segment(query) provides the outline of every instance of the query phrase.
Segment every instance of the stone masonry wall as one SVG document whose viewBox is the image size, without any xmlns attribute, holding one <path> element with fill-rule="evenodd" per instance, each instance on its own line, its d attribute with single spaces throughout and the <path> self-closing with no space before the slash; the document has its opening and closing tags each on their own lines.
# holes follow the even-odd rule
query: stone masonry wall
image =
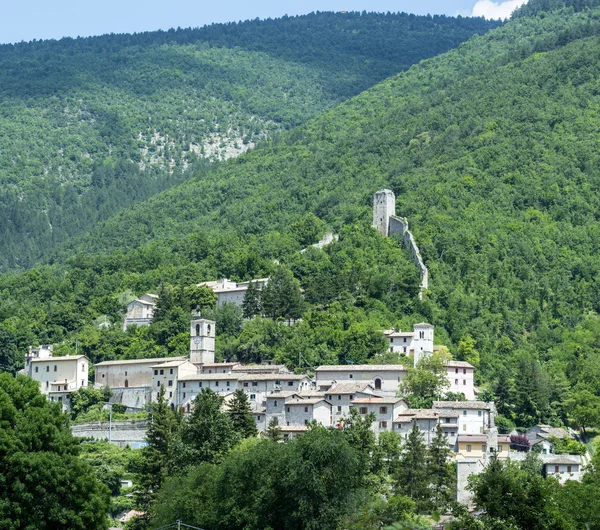
<svg viewBox="0 0 600 530">
<path fill-rule="evenodd" d="M 112 423 L 110 430 L 110 436 L 112 443 L 124 448 L 126 445 L 139 446 L 145 443 L 146 432 L 148 421 L 117 421 Z M 76 425 L 72 425 L 71 430 L 74 437 L 86 437 L 96 439 L 109 439 L 109 422 L 98 422 Z"/>
</svg>

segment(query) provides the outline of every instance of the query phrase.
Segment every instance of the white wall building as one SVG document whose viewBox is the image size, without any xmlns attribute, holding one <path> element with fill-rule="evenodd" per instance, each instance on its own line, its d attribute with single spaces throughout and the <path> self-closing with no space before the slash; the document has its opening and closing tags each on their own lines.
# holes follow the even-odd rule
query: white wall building
<svg viewBox="0 0 600 530">
<path fill-rule="evenodd" d="M 463 361 L 449 361 L 446 363 L 448 374 L 448 380 L 449 386 L 446 391 L 459 394 L 463 394 L 467 400 L 475 400 L 474 373 L 475 369 L 474 366 L 467 362 Z"/>
<path fill-rule="evenodd" d="M 260 290 L 268 283 L 268 278 L 262 278 L 244 282 L 237 283 L 226 278 L 215 281 L 203 282 L 197 285 L 200 286 L 208 286 L 217 296 L 217 304 L 220 306 L 226 303 L 230 303 L 241 306 L 250 283 L 254 283 Z"/>
<path fill-rule="evenodd" d="M 399 387 L 407 372 L 403 365 L 395 364 L 397 365 L 343 365 L 319 366 L 315 372 L 317 390 L 325 391 L 337 383 L 348 383 L 367 382 L 372 385 L 375 393 L 388 396 L 394 396 L 398 393 Z"/>
<path fill-rule="evenodd" d="M 433 403 L 433 409 L 439 411 L 439 414 L 453 412 L 458 413 L 457 423 L 459 435 L 468 434 L 483 434 L 490 428 L 494 426 L 493 417 L 495 413 L 493 404 L 480 401 L 437 401 Z"/>
<path fill-rule="evenodd" d="M 331 403 L 323 398 L 315 397 L 309 398 L 293 398 L 285 401 L 285 426 L 298 426 L 307 425 L 314 420 L 320 424 L 326 426 L 332 426 L 332 407 Z"/>
<path fill-rule="evenodd" d="M 168 358 L 139 359 L 106 361 L 95 364 L 95 386 L 107 386 L 112 389 L 146 387 L 150 388 L 152 385 L 153 366 L 162 363 L 176 361 L 183 361 L 186 357 L 172 357 Z"/>
<path fill-rule="evenodd" d="M 568 480 L 581 481 L 581 457 L 576 455 L 545 455 L 542 458 L 544 466 L 544 471 L 547 476 L 551 476 L 558 479 L 561 484 L 563 484 Z"/>
<path fill-rule="evenodd" d="M 406 332 L 391 330 L 387 330 L 383 332 L 389 343 L 389 351 L 395 353 L 403 355 L 414 355 L 414 363 L 415 365 L 424 357 L 434 352 L 434 325 L 423 322 L 415 325 L 413 332 Z"/>
<path fill-rule="evenodd" d="M 197 367 L 187 360 L 177 360 L 168 362 L 159 363 L 152 366 L 152 400 L 157 401 L 161 387 L 165 387 L 165 398 L 172 407 L 179 405 L 177 393 L 178 385 L 178 381 L 180 377 L 193 376 L 197 371 Z"/>
<path fill-rule="evenodd" d="M 26 367 L 27 375 L 39 383 L 41 393 L 47 396 L 48 400 L 61 402 L 66 410 L 70 410 L 70 401 L 71 393 L 77 390 L 88 386 L 89 359 L 84 355 L 52 357 L 46 356 L 46 349 L 40 357 L 31 356 Z"/>
<path fill-rule="evenodd" d="M 158 295 L 148 293 L 135 300 L 134 300 L 127 305 L 127 311 L 123 321 L 123 330 L 126 330 L 128 326 L 148 326 L 151 324 L 154 317 L 154 312 Z"/>
<path fill-rule="evenodd" d="M 380 432 L 393 430 L 393 422 L 397 415 L 403 411 L 408 409 L 408 404 L 405 399 L 396 397 L 357 397 L 352 402 L 352 406 L 357 409 L 360 414 L 364 415 L 372 413 L 376 416 L 372 427 L 377 436 Z"/>
<path fill-rule="evenodd" d="M 375 392 L 372 384 L 368 382 L 352 382 L 348 383 L 337 383 L 328 388 L 324 393 L 325 398 L 332 403 L 332 413 L 334 420 L 334 424 L 338 423 L 341 419 L 349 415 L 350 409 L 353 405 L 353 400 L 360 398 L 367 398 L 375 396 L 379 397 Z"/>
<path fill-rule="evenodd" d="M 196 365 L 211 364 L 215 364 L 215 342 L 216 322 L 205 319 L 199 318 L 191 321 L 190 326 L 190 362 Z"/>
</svg>

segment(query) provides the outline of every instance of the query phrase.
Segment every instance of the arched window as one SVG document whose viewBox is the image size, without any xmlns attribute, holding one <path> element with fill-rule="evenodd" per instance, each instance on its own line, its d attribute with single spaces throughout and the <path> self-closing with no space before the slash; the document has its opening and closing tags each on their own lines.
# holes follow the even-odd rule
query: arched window
<svg viewBox="0 0 600 530">
<path fill-rule="evenodd" d="M 382 382 L 380 378 L 376 378 L 374 382 L 375 386 L 375 389 L 380 390 Z"/>
<path fill-rule="evenodd" d="M 125 388 L 128 388 L 128 380 L 125 380 L 124 384 Z"/>
<path fill-rule="evenodd" d="M 196 336 L 199 336 L 200 334 L 200 326 L 198 323 L 196 326 Z"/>
</svg>

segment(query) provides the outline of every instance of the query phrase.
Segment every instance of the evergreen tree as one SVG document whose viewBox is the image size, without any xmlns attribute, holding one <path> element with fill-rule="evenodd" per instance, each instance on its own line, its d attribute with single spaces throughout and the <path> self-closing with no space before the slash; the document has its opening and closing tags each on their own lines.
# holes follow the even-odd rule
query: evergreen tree
<svg viewBox="0 0 600 530">
<path fill-rule="evenodd" d="M 182 441 L 187 446 L 191 459 L 194 463 L 205 462 L 214 462 L 219 460 L 239 441 L 239 436 L 234 427 L 231 417 L 226 413 L 222 411 L 223 398 L 210 389 L 204 387 L 193 401 L 193 409 L 183 426 Z"/>
<path fill-rule="evenodd" d="M 231 418 L 234 428 L 241 438 L 249 438 L 257 436 L 258 432 L 254 418 L 251 409 L 247 394 L 242 389 L 238 389 L 234 392 L 234 396 L 228 404 L 228 413 Z"/>
<path fill-rule="evenodd" d="M 250 282 L 243 299 L 242 307 L 243 313 L 243 317 L 248 319 L 261 314 L 262 310 L 261 291 L 258 286 L 257 282 Z"/>
<path fill-rule="evenodd" d="M 267 429 L 265 434 L 266 438 L 274 442 L 278 442 L 282 440 L 282 433 L 277 417 L 273 417 L 269 422 Z"/>
<path fill-rule="evenodd" d="M 432 508 L 439 510 L 445 508 L 454 497 L 455 489 L 455 474 L 450 463 L 450 452 L 446 436 L 443 431 L 441 424 L 437 423 L 436 434 L 432 441 L 427 456 L 427 471 L 430 483 Z"/>
<path fill-rule="evenodd" d="M 422 510 L 426 508 L 426 502 L 429 496 L 429 483 L 427 465 L 427 448 L 424 442 L 424 437 L 415 423 L 403 447 L 402 453 L 398 462 L 394 476 L 396 487 L 399 493 L 407 495 L 416 502 L 419 509 Z"/>
<path fill-rule="evenodd" d="M 151 418 L 146 435 L 147 446 L 141 450 L 142 459 L 138 469 L 138 488 L 136 492 L 136 503 L 142 511 L 147 512 L 163 482 L 168 470 L 171 444 L 173 443 L 176 430 L 175 416 L 165 398 L 165 388 L 161 386 L 157 402 L 153 404 Z"/>
<path fill-rule="evenodd" d="M 262 296 L 263 312 L 265 316 L 275 319 L 280 318 L 291 320 L 300 318 L 304 309 L 304 300 L 301 292 L 299 283 L 293 276 L 290 270 L 280 266 L 275 269 L 269 280 L 269 281 L 262 291 Z"/>
</svg>

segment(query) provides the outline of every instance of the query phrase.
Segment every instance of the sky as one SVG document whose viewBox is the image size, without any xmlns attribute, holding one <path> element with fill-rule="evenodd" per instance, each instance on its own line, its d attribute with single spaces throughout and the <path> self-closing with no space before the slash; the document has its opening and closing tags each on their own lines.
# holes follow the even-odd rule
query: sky
<svg viewBox="0 0 600 530">
<path fill-rule="evenodd" d="M 472 16 L 483 16 L 487 18 L 507 18 L 513 10 L 528 0 L 335 0 L 293 0 L 284 2 L 276 0 L 232 0 L 222 1 L 210 0 L 119 0 L 3 0 L 0 21 L 0 44 L 41 39 L 98 35 L 109 33 L 129 33 L 177 27 L 197 27 L 212 23 L 303 14 L 315 11 L 401 11 L 419 14 L 438 14 Z"/>
</svg>

